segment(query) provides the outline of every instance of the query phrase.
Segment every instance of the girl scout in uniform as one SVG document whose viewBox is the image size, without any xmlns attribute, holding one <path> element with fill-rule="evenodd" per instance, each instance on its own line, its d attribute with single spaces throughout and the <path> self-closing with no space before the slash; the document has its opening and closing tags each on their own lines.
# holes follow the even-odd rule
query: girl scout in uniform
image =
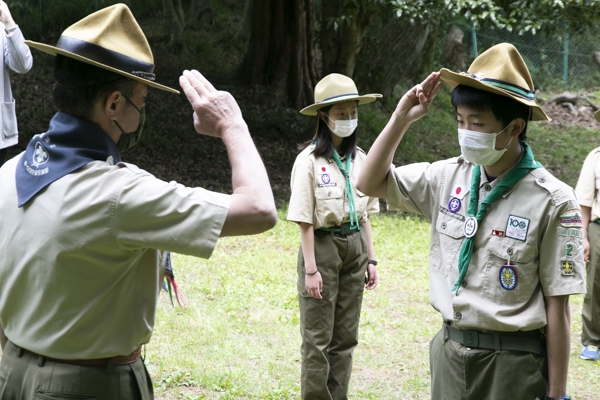
<svg viewBox="0 0 600 400">
<path fill-rule="evenodd" d="M 303 399 L 346 399 L 352 364 L 352 353 L 358 341 L 358 327 L 364 286 L 369 290 L 375 288 L 378 282 L 369 215 L 379 211 L 377 198 L 370 198 L 357 191 L 354 184 L 366 154 L 356 146 L 356 128 L 358 120 L 358 105 L 374 102 L 381 94 L 359 95 L 353 80 L 341 74 L 329 74 L 315 86 L 315 104 L 301 110 L 302 114 L 317 117 L 317 132 L 315 137 L 298 156 L 294 164 L 291 179 L 291 196 L 287 219 L 300 224 L 301 240 L 297 266 L 302 345 L 301 391 Z"/>
</svg>

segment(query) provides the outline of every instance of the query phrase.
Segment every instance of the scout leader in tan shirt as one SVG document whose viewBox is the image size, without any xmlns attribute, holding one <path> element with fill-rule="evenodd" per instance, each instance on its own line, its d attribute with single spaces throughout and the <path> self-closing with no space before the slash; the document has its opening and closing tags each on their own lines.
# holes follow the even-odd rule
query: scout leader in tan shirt
<svg viewBox="0 0 600 400">
<path fill-rule="evenodd" d="M 465 73 L 458 74 L 444 69 L 431 75 L 404 95 L 387 125 L 370 150 L 357 184 L 358 188 L 369 195 L 388 198 L 391 207 L 416 212 L 431 219 L 430 284 L 430 302 L 441 313 L 444 323 L 442 329 L 430 344 L 432 399 L 567 399 L 566 390 L 570 336 L 569 294 L 585 293 L 583 275 L 581 213 L 572 189 L 552 176 L 535 159 L 525 140 L 527 121 L 549 119 L 534 101 L 533 83 L 525 64 L 515 47 L 505 43 L 493 47 L 479 56 Z M 411 123 L 424 116 L 441 85 L 440 78 L 453 86 L 452 101 L 457 113 L 459 141 L 463 156 L 430 164 L 420 163 L 390 169 L 394 152 Z"/>
</svg>

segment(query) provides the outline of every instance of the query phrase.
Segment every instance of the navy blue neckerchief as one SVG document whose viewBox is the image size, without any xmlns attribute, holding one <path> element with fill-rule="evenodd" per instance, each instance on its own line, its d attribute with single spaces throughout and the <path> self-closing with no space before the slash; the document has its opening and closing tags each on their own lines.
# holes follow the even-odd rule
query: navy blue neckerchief
<svg viewBox="0 0 600 400">
<path fill-rule="evenodd" d="M 110 136 L 95 123 L 59 111 L 52 119 L 48 131 L 34 136 L 29 143 L 16 168 L 16 183 L 18 198 L 18 206 L 21 207 L 34 197 L 37 193 L 48 185 L 66 175 L 95 160 L 106 161 L 111 155 L 115 164 L 121 161 L 120 152 Z"/>
</svg>

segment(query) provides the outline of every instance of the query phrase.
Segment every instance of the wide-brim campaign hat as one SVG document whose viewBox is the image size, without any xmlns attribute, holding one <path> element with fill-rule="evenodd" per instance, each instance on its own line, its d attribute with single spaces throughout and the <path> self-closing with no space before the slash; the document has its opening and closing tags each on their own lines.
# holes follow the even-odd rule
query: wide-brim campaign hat
<svg viewBox="0 0 600 400">
<path fill-rule="evenodd" d="M 359 105 L 373 102 L 377 99 L 383 96 L 377 93 L 359 95 L 356 85 L 352 79 L 344 75 L 336 73 L 333 73 L 326 76 L 317 83 L 314 90 L 314 97 L 315 103 L 302 109 L 300 113 L 304 115 L 312 116 L 316 116 L 319 109 L 341 102 L 356 100 Z"/>
<path fill-rule="evenodd" d="M 594 117 L 599 123 L 600 121 L 600 110 L 599 110 L 595 112 Z"/>
<path fill-rule="evenodd" d="M 467 72 L 456 73 L 444 68 L 440 69 L 441 79 L 453 87 L 464 85 L 508 97 L 531 107 L 531 115 L 530 120 L 535 121 L 551 120 L 535 102 L 535 92 L 533 82 L 526 64 L 516 48 L 510 43 L 501 43 L 490 48 L 477 57 L 470 66 Z"/>
<path fill-rule="evenodd" d="M 124 4 L 116 4 L 94 12 L 69 27 L 61 34 L 56 46 L 27 40 L 24 42 L 31 47 L 52 55 L 61 55 L 105 69 L 143 83 L 151 87 L 174 93 L 179 93 L 179 91 L 155 82 L 154 65 L 154 58 L 148 42 L 142 30 L 128 7 Z"/>
</svg>

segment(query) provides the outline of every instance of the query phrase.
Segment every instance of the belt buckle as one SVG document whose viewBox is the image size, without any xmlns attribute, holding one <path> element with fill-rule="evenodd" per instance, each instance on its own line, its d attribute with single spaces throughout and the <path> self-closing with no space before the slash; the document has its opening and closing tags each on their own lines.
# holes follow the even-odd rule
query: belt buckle
<svg viewBox="0 0 600 400">
<path fill-rule="evenodd" d="M 350 228 L 350 224 L 342 224 L 340 227 L 340 235 L 342 236 L 346 236 L 352 232 Z"/>
<path fill-rule="evenodd" d="M 474 348 L 479 347 L 478 332 L 472 331 L 463 331 L 463 345 Z"/>
</svg>

